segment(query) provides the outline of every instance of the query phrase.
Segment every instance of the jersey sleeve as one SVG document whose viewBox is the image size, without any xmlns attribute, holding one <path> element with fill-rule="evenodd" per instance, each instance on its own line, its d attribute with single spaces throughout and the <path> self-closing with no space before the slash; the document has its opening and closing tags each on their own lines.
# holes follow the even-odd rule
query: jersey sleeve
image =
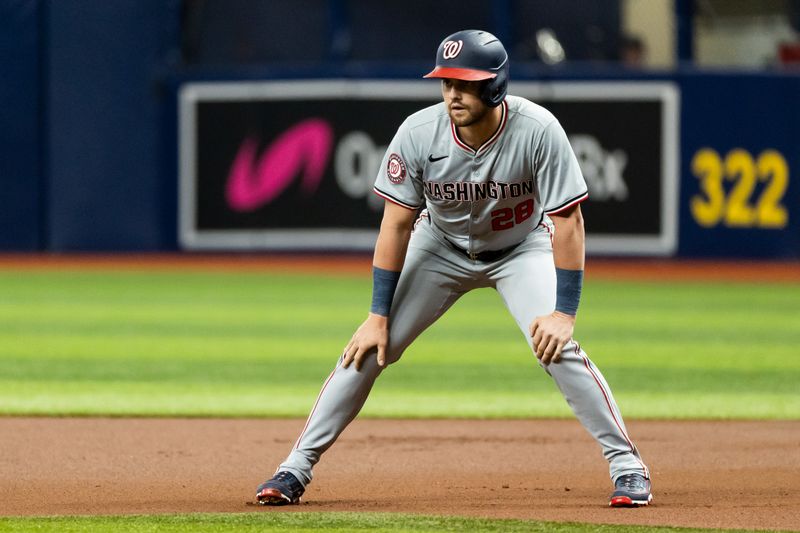
<svg viewBox="0 0 800 533">
<path fill-rule="evenodd" d="M 537 170 L 537 181 L 543 207 L 546 214 L 556 214 L 588 199 L 588 189 L 577 160 L 563 128 L 557 120 L 553 120 L 544 130 L 536 157 L 535 166 Z"/>
<path fill-rule="evenodd" d="M 422 169 L 420 151 L 416 145 L 407 121 L 401 125 L 390 144 L 383 158 L 374 186 L 374 192 L 386 200 L 409 209 L 417 209 L 423 205 L 424 193 L 422 179 Z"/>
</svg>

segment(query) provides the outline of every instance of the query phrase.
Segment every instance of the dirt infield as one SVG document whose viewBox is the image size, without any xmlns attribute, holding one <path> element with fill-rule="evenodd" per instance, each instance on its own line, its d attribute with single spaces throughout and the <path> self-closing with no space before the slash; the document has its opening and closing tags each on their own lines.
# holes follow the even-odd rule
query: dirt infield
<svg viewBox="0 0 800 533">
<path fill-rule="evenodd" d="M 189 271 L 287 272 L 313 274 L 369 275 L 371 271 L 371 255 L 297 255 L 237 254 L 130 254 L 102 255 L 82 254 L 8 254 L 0 256 L 0 269 L 44 270 L 55 269 L 142 271 L 154 270 Z M 679 280 L 703 281 L 708 280 L 800 283 L 800 261 L 747 261 L 631 259 L 588 258 L 586 265 L 586 279 Z"/>
<path fill-rule="evenodd" d="M 265 508 L 248 504 L 256 487 L 285 456 L 303 425 L 303 420 L 114 419 L 0 418 L 0 515 L 106 514 L 192 512 L 377 511 L 607 523 L 737 528 L 800 529 L 800 422 L 690 422 L 634 421 L 628 426 L 653 471 L 655 504 L 641 509 L 611 509 L 606 506 L 610 487 L 606 465 L 596 445 L 576 421 L 420 421 L 356 420 L 321 462 L 301 505 L 289 508 Z"/>
</svg>

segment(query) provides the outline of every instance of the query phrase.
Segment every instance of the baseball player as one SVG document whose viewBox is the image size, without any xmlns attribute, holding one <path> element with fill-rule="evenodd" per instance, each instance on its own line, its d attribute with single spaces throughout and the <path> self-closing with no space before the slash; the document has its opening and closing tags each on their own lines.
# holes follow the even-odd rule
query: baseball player
<svg viewBox="0 0 800 533">
<path fill-rule="evenodd" d="M 403 122 L 387 150 L 373 189 L 386 203 L 374 254 L 372 306 L 366 320 L 355 332 L 325 384 L 292 451 L 271 479 L 257 487 L 257 500 L 264 505 L 297 504 L 312 476 L 312 468 L 361 409 L 380 371 L 400 358 L 405 349 L 461 296 L 474 288 L 491 287 L 498 291 L 543 368 L 554 380 L 580 422 L 599 444 L 608 463 L 615 489 L 610 499 L 610 506 L 642 506 L 652 502 L 649 472 L 627 432 L 615 401 L 603 376 L 572 336 L 581 292 L 584 266 L 584 233 L 580 205 L 588 196 L 586 184 L 562 126 L 549 111 L 523 98 L 507 95 L 508 56 L 501 42 L 488 32 L 467 29 L 448 36 L 438 47 L 435 69 L 424 77 L 441 79 L 443 102 L 414 113 Z"/>
</svg>

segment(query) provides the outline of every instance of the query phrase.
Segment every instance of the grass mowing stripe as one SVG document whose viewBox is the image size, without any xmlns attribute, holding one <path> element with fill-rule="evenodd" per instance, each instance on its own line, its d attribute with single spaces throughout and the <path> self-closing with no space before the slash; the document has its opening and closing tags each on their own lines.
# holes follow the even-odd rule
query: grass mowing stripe
<svg viewBox="0 0 800 533">
<path fill-rule="evenodd" d="M 283 531 L 306 532 L 316 531 L 339 532 L 357 531 L 430 533 L 472 531 L 476 532 L 631 533 L 709 533 L 746 531 L 733 529 L 708 529 L 545 522 L 523 520 L 447 517 L 385 513 L 349 513 L 337 512 L 327 513 L 313 512 L 273 513 L 159 515 L 105 516 L 81 517 L 48 517 L 0 518 L 0 532 L 55 531 L 67 533 L 92 531 L 181 532 L 189 530 L 198 532 L 211 531 L 231 531 L 244 532 Z"/>
<path fill-rule="evenodd" d="M 319 385 L 315 383 L 298 386 L 270 384 L 259 387 L 231 385 L 222 390 L 216 385 L 169 385 L 138 383 L 40 383 L 0 381 L 0 404 L 5 414 L 94 416 L 101 415 L 117 416 L 268 417 L 306 417 L 318 393 Z M 394 391 L 376 387 L 359 417 L 393 418 L 571 418 L 572 414 L 560 393 L 554 390 L 528 393 L 487 391 L 424 390 L 416 393 L 413 388 Z M 697 392 L 684 394 L 640 392 L 619 394 L 618 402 L 627 418 L 668 419 L 796 419 L 800 408 L 800 397 L 781 394 L 733 392 L 716 394 Z M 273 399 L 267 406 L 263 400 L 268 391 Z"/>
<path fill-rule="evenodd" d="M 347 339 L 364 317 L 370 291 L 368 278 L 325 278 L 302 275 L 243 273 L 22 272 L 2 271 L 0 283 L 0 414 L 284 416 L 304 417 Z M 585 289 L 576 335 L 610 383 L 628 418 L 800 418 L 800 358 L 795 356 L 800 337 L 795 317 L 800 313 L 800 284 L 631 283 L 602 281 L 589 283 Z M 495 291 L 484 289 L 468 294 L 408 349 L 401 362 L 383 373 L 364 411 L 364 416 L 463 417 L 563 417 L 571 414 L 550 379 L 541 370 Z M 265 390 L 279 391 L 284 403 L 268 407 L 258 398 Z"/>
</svg>

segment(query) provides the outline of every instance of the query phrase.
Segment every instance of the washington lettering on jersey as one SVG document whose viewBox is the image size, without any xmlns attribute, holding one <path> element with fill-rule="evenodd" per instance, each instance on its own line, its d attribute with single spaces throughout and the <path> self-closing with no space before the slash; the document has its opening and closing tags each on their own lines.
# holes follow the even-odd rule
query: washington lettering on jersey
<svg viewBox="0 0 800 533">
<path fill-rule="evenodd" d="M 452 201 L 467 202 L 491 199 L 503 199 L 514 198 L 533 194 L 534 188 L 533 177 L 523 181 L 510 183 L 498 182 L 491 180 L 481 183 L 466 181 L 452 181 L 443 183 L 430 181 L 425 181 L 424 185 L 426 196 L 431 199 Z"/>
</svg>

